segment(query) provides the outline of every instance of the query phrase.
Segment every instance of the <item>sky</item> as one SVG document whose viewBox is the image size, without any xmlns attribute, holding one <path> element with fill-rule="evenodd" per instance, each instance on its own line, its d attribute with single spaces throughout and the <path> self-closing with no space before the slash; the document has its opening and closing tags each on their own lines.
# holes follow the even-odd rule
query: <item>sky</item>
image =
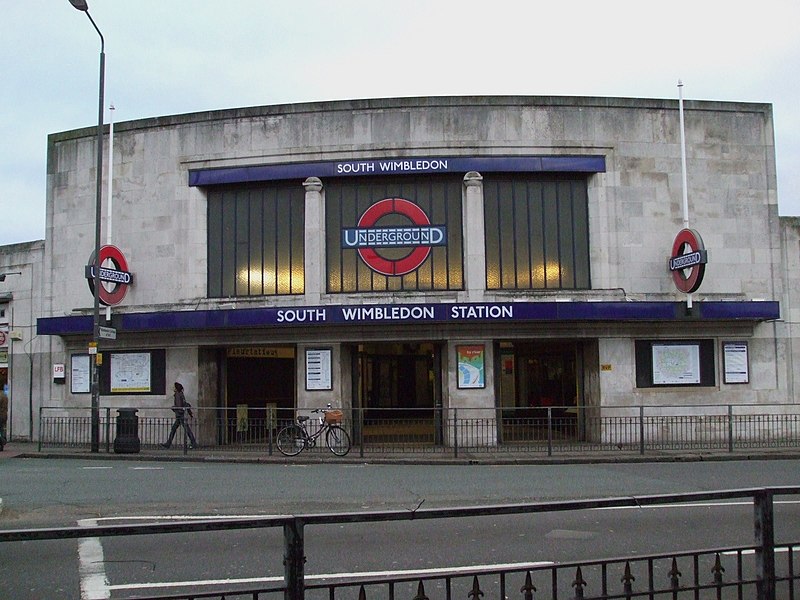
<svg viewBox="0 0 800 600">
<path fill-rule="evenodd" d="M 633 1 L 431 0 L 88 0 L 90 14 L 104 36 L 106 61 L 105 106 L 114 105 L 113 122 L 209 110 L 313 101 L 419 96 L 502 95 L 586 96 L 678 99 L 678 80 L 683 82 L 683 98 L 773 104 L 780 215 L 800 216 L 800 1 L 676 0 L 669 3 Z M 64 0 L 0 0 L 0 246 L 45 238 L 46 148 L 48 134 L 97 125 L 100 39 L 86 15 Z"/>
</svg>

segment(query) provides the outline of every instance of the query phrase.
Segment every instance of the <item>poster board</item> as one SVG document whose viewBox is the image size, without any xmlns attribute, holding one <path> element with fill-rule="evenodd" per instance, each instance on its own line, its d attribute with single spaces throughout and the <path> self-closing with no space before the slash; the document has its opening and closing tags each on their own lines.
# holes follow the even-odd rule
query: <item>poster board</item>
<svg viewBox="0 0 800 600">
<path fill-rule="evenodd" d="M 309 391 L 332 390 L 332 351 L 328 348 L 317 348 L 315 349 L 307 349 L 305 354 L 306 390 Z"/>
<path fill-rule="evenodd" d="M 457 381 L 459 389 L 481 389 L 485 387 L 485 347 L 481 344 L 474 345 L 460 345 L 456 347 Z"/>
<path fill-rule="evenodd" d="M 91 390 L 90 354 L 72 354 L 70 364 L 70 392 L 73 394 L 89 394 Z"/>
<path fill-rule="evenodd" d="M 749 383 L 749 369 L 748 346 L 747 342 L 723 342 L 723 358 L 724 380 L 724 384 L 744 384 Z"/>
<path fill-rule="evenodd" d="M 684 344 L 652 344 L 652 373 L 654 385 L 674 385 L 699 384 L 701 380 L 700 371 L 700 349 L 698 344 L 688 343 Z"/>
</svg>

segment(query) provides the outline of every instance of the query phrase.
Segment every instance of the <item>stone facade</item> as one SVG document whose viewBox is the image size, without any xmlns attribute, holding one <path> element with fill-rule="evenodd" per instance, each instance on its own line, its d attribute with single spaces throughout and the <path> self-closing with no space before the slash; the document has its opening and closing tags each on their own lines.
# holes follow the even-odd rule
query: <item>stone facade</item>
<svg viewBox="0 0 800 600">
<path fill-rule="evenodd" d="M 207 189 L 188 185 L 190 171 L 397 157 L 453 157 L 602 156 L 606 170 L 588 176 L 591 290 L 488 291 L 485 285 L 483 176 L 478 170 L 463 173 L 463 202 L 465 287 L 449 293 L 370 294 L 369 303 L 512 302 L 685 302 L 685 295 L 677 291 L 666 265 L 676 233 L 684 227 L 678 103 L 672 100 L 559 97 L 443 97 L 345 101 L 231 109 L 114 124 L 113 242 L 125 255 L 136 279 L 115 314 L 356 304 L 364 298 L 325 292 L 325 177 L 302 179 L 305 192 L 305 294 L 296 296 L 209 299 L 207 292 Z M 182 380 L 188 395 L 208 407 L 220 404 L 221 390 L 208 390 L 218 368 L 207 349 L 243 344 L 289 344 L 297 349 L 295 405 L 302 407 L 332 403 L 348 406 L 352 393 L 351 345 L 376 339 L 433 340 L 442 343 L 441 388 L 443 406 L 493 410 L 496 405 L 497 340 L 568 339 L 585 341 L 582 400 L 587 405 L 611 407 L 786 403 L 794 401 L 796 343 L 792 324 L 798 321 L 798 244 L 800 229 L 794 220 L 778 218 L 772 114 L 769 104 L 688 101 L 684 103 L 690 227 L 701 233 L 709 255 L 705 278 L 692 302 L 780 302 L 781 320 L 748 319 L 640 321 L 595 320 L 434 329 L 397 326 L 388 330 L 285 329 L 134 331 L 121 335 L 111 348 L 166 348 L 166 381 Z M 92 299 L 82 272 L 94 247 L 95 141 L 93 127 L 51 135 L 48 141 L 47 228 L 40 273 L 32 284 L 36 318 L 90 315 Z M 709 387 L 640 388 L 636 381 L 635 339 L 680 339 L 699 337 L 715 340 L 716 385 Z M 41 377 L 34 378 L 34 405 L 86 406 L 86 399 L 49 378 L 51 363 L 69 364 L 69 355 L 86 348 L 87 335 L 39 336 L 32 345 Z M 333 348 L 334 388 L 321 395 L 304 390 L 303 350 L 322 343 Z M 486 344 L 486 386 L 480 390 L 458 389 L 455 346 L 466 343 Z M 727 386 L 722 380 L 721 342 L 746 339 L 749 353 L 749 383 Z M 122 395 L 107 399 L 113 406 L 163 407 L 164 397 Z M 14 385 L 25 393 L 24 373 L 14 372 Z M 19 421 L 14 432 L 24 437 L 27 424 Z"/>
</svg>

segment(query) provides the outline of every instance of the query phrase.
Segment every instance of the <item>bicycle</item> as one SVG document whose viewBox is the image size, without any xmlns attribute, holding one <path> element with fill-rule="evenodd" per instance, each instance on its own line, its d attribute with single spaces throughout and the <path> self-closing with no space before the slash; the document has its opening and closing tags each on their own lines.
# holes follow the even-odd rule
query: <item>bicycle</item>
<svg viewBox="0 0 800 600">
<path fill-rule="evenodd" d="M 277 446 L 279 451 L 286 456 L 295 456 L 305 449 L 315 447 L 318 438 L 325 432 L 325 443 L 332 453 L 338 456 L 345 456 L 351 449 L 351 440 L 349 434 L 340 425 L 343 415 L 340 410 L 332 410 L 329 404 L 327 409 L 313 409 L 311 413 L 321 413 L 319 420 L 319 427 L 312 435 L 307 431 L 307 424 L 311 417 L 302 415 L 297 417 L 295 422 L 281 429 L 277 436 Z"/>
</svg>

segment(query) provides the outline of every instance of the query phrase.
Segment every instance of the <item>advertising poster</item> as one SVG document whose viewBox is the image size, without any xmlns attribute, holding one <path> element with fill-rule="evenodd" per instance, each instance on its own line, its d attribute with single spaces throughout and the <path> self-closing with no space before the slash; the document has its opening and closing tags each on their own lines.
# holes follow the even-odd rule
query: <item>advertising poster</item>
<svg viewBox="0 0 800 600">
<path fill-rule="evenodd" d="M 483 345 L 465 345 L 456 347 L 458 375 L 458 388 L 462 389 L 479 388 L 485 388 L 485 350 Z"/>
</svg>

